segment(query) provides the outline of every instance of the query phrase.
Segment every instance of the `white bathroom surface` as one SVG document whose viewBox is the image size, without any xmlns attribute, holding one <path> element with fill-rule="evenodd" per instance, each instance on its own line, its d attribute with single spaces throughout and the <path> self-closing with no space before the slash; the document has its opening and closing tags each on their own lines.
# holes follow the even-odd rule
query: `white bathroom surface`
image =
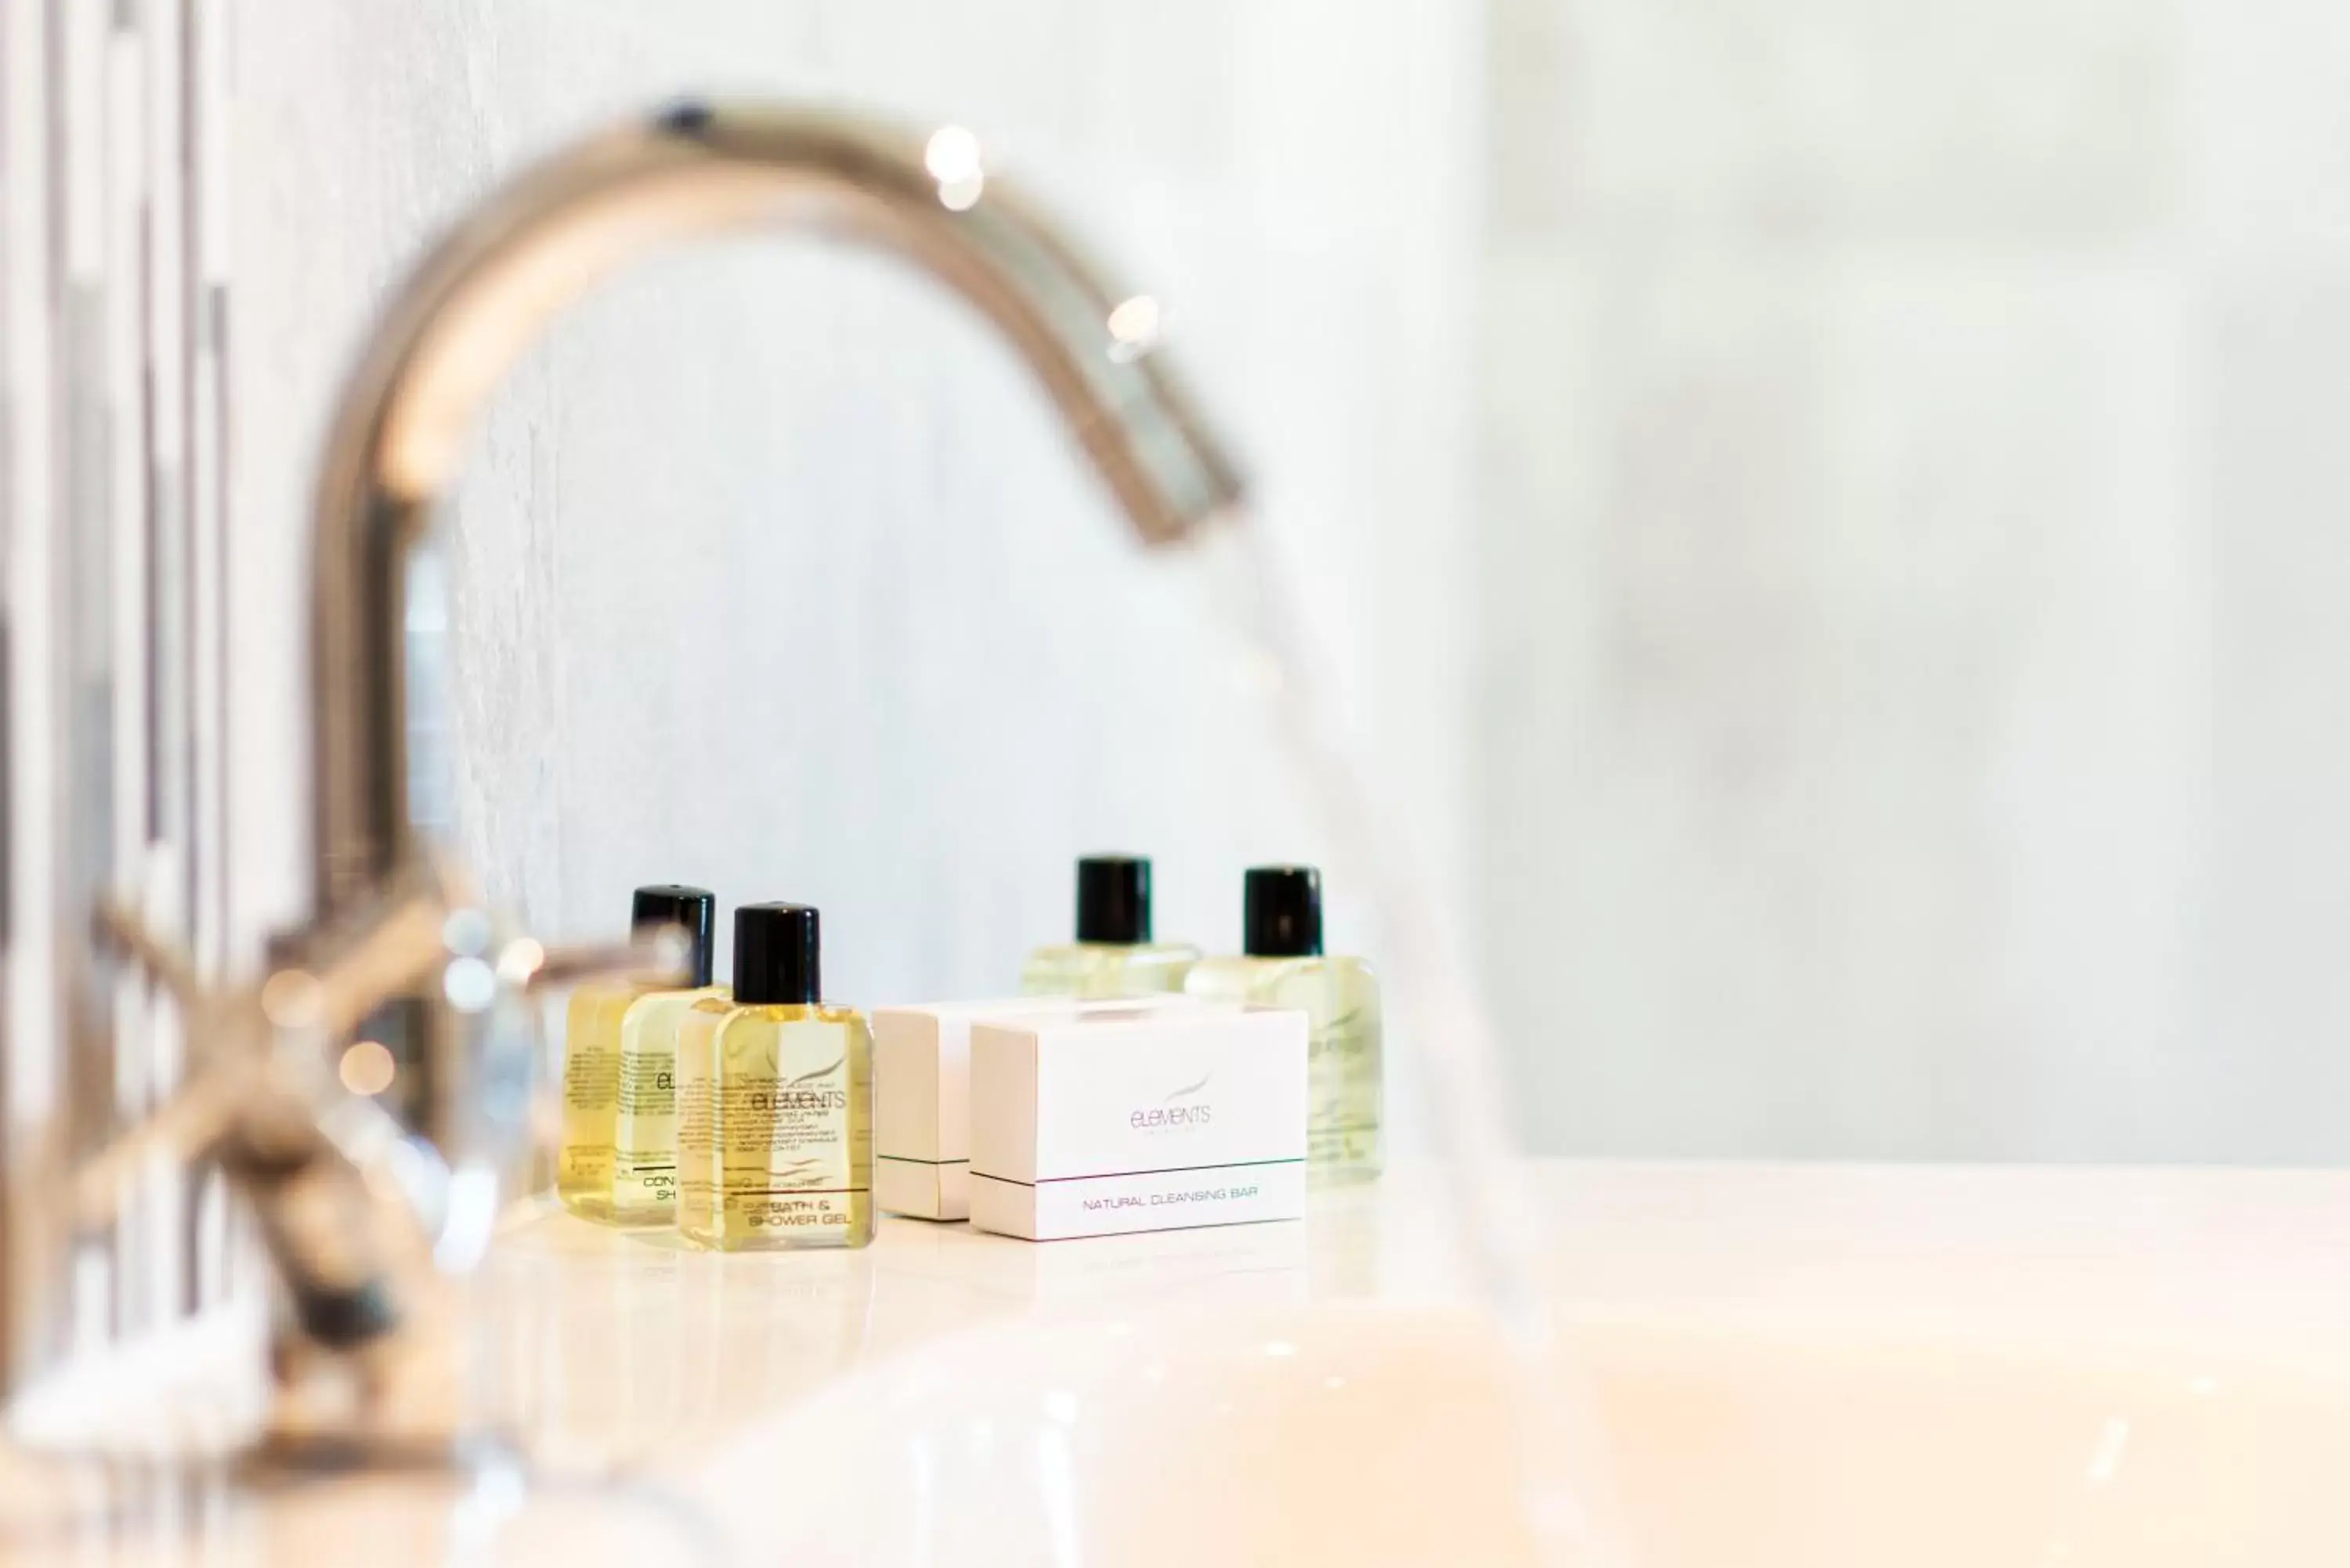
<svg viewBox="0 0 2350 1568">
<path fill-rule="evenodd" d="M 46 1467 L 9 1466 L 7 1560 L 163 1563 L 724 1562 L 860 1565 L 1533 1563 L 1520 1501 L 1519 1430 L 1564 1432 L 1562 1481 L 1598 1534 L 1619 1533 L 1630 1554 L 1564 1557 L 1667 1568 L 2259 1563 L 2267 1568 L 2350 1560 L 2350 1177 L 2309 1173 L 1544 1164 L 1529 1168 L 1547 1218 L 1565 1377 L 1531 1394 L 1465 1302 L 1440 1170 L 1409 1167 L 1374 1188 L 1318 1196 L 1308 1223 L 1035 1245 L 899 1220 L 864 1253 L 712 1257 L 534 1210 L 509 1228 L 484 1290 L 484 1395 L 538 1473 L 494 1472 L 464 1488 L 433 1480 L 318 1481 L 262 1496 L 206 1486 L 42 1485 Z M 88 1510 L 128 1492 L 131 1505 L 96 1523 Z"/>
</svg>

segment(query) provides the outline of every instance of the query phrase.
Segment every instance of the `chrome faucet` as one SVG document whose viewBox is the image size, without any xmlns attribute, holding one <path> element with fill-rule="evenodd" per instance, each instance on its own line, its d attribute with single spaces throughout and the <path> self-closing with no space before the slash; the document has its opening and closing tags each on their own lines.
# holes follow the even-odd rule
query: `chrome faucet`
<svg viewBox="0 0 2350 1568">
<path fill-rule="evenodd" d="M 643 948 L 565 956 L 492 924 L 414 814 L 418 760 L 409 754 L 408 566 L 452 484 L 483 402 L 559 309 L 626 262 L 677 239 L 768 227 L 847 235 L 899 254 L 963 295 L 1006 336 L 1032 368 L 1145 545 L 1165 545 L 1237 509 L 1243 485 L 1235 468 L 1158 355 L 1156 303 L 1116 291 L 1055 224 L 986 172 L 970 133 L 951 126 L 922 135 L 830 114 L 690 102 L 591 138 L 525 173 L 454 227 L 392 300 L 340 395 L 316 494 L 312 549 L 314 924 L 279 947 L 263 983 L 234 999 L 206 998 L 181 978 L 192 1016 L 215 1033 L 182 1101 L 180 1147 L 207 1152 L 268 1212 L 275 1177 L 330 1171 L 380 1195 L 362 1149 L 386 1144 L 332 1124 L 350 1105 L 331 1083 L 333 1053 L 362 1033 L 393 1053 L 405 1127 L 437 1148 L 449 1171 L 485 1178 L 520 1138 L 516 998 L 549 979 L 665 961 Z M 362 1437 L 402 1400 L 400 1368 L 426 1358 L 383 1354 L 424 1332 L 403 1304 L 420 1298 L 420 1247 L 367 1235 L 381 1208 L 357 1196 L 333 1210 L 363 1244 L 330 1260 L 302 1226 L 262 1227 L 295 1306 L 281 1345 L 390 1370 L 349 1418 Z M 487 1223 L 430 1220 L 443 1270 L 474 1257 Z M 170 980 L 182 969 L 126 919 L 112 919 L 111 940 Z M 289 1106 L 327 1130 L 320 1138 L 286 1133 Z M 269 1094 L 222 1094 L 226 1083 L 275 1085 Z M 246 1158 L 255 1146 L 300 1157 Z"/>
<path fill-rule="evenodd" d="M 331 425 L 312 525 L 314 897 L 322 917 L 340 914 L 419 852 L 404 628 L 407 565 L 452 483 L 483 402 L 559 309 L 625 263 L 679 239 L 765 227 L 813 230 L 869 241 L 907 257 L 969 298 L 1031 365 L 1146 545 L 1169 543 L 1240 498 L 1238 473 L 1151 348 L 1155 306 L 1115 291 L 1057 227 L 984 174 L 971 134 L 951 126 L 924 137 L 831 115 L 689 103 L 589 140 L 521 177 L 456 227 L 395 298 L 345 389 Z M 463 1110 L 431 1017 L 385 1023 L 396 1052 L 416 1062 L 414 1121 L 444 1147 Z"/>
</svg>

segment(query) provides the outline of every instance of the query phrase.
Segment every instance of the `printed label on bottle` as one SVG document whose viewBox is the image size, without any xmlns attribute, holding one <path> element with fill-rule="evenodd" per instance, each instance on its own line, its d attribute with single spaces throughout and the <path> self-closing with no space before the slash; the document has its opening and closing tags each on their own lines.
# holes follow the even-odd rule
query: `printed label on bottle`
<svg viewBox="0 0 2350 1568">
<path fill-rule="evenodd" d="M 674 1050 L 626 1052 L 621 1056 L 613 1166 L 613 1200 L 616 1210 L 666 1210 L 675 1199 L 676 1062 Z"/>
<path fill-rule="evenodd" d="M 708 1078 L 689 1072 L 678 1111 L 681 1220 L 691 1228 L 754 1243 L 763 1239 L 780 1244 L 867 1228 L 870 1223 L 870 1058 L 860 1024 L 816 1018 L 781 1022 L 748 1011 L 730 1015 L 711 1031 Z"/>
<path fill-rule="evenodd" d="M 565 1103 L 567 1109 L 591 1112 L 612 1108 L 617 1082 L 619 1054 L 605 1041 L 588 1041 L 576 1044 L 569 1050 L 565 1083 Z"/>
<path fill-rule="evenodd" d="M 1375 1173 L 1381 1163 L 1383 1111 L 1383 1056 L 1376 981 L 1369 971 L 1353 960 L 1307 960 L 1295 968 L 1279 971 L 1259 999 L 1278 1005 L 1302 1008 L 1309 1015 L 1307 1162 L 1316 1179 L 1361 1177 Z"/>
<path fill-rule="evenodd" d="M 1309 1043 L 1308 1090 L 1309 1094 L 1308 1158 L 1312 1166 L 1375 1166 L 1379 1158 L 1382 1104 L 1378 1022 L 1376 1012 L 1359 1002 L 1325 1022 L 1316 1018 Z"/>
<path fill-rule="evenodd" d="M 557 1189 L 567 1201 L 596 1212 L 608 1201 L 619 1060 L 617 1032 L 619 1014 L 629 1000 L 586 988 L 575 993 L 567 1016 L 561 1140 L 556 1167 Z"/>
<path fill-rule="evenodd" d="M 647 998 L 631 1010 L 623 1022 L 618 1075 L 612 1177 L 612 1201 L 615 1211 L 624 1218 L 658 1219 L 671 1211 L 676 1199 L 677 1141 L 677 1039 L 681 1022 L 697 996 L 683 992 Z"/>
</svg>

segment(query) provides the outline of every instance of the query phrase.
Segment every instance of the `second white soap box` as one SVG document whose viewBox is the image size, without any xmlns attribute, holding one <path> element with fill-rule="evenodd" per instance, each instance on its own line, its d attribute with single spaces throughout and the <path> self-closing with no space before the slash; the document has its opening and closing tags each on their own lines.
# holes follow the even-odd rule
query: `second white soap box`
<svg viewBox="0 0 2350 1568">
<path fill-rule="evenodd" d="M 957 1220 L 967 1217 L 970 1160 L 969 1039 L 972 1023 L 983 1019 L 1067 1014 L 1119 1003 L 1065 997 L 1023 997 L 879 1008 L 871 1015 L 875 1054 L 874 1192 L 884 1211 L 933 1220 Z M 1178 993 L 1136 1002 L 1156 1008 L 1182 1008 L 1201 1005 Z"/>
<path fill-rule="evenodd" d="M 1037 1241 L 1303 1218 L 1306 1192 L 1307 1020 L 1301 1011 L 1212 1005 L 1173 1011 L 1139 1005 L 1097 1007 L 1066 1015 L 977 1020 L 971 1029 L 971 1223 L 977 1229 Z"/>
</svg>

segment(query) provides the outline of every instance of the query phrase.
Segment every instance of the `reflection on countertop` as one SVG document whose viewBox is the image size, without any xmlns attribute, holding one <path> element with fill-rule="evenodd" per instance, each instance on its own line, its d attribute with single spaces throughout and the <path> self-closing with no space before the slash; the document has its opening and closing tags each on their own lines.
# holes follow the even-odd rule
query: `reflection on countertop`
<svg viewBox="0 0 2350 1568">
<path fill-rule="evenodd" d="M 1184 1324 L 1295 1323 L 1301 1364 L 1320 1355 L 1360 1389 L 1455 1376 L 1404 1352 L 1459 1332 L 1408 1312 L 1348 1324 L 1309 1315 L 1330 1307 L 1453 1308 L 1470 1300 L 1440 1168 L 1405 1163 L 1377 1186 L 1317 1193 L 1309 1221 L 1033 1245 L 924 1221 L 889 1219 L 866 1251 L 721 1255 L 690 1251 L 662 1234 L 606 1231 L 536 1202 L 512 1215 L 475 1289 L 474 1386 L 484 1431 L 497 1434 L 468 1474 L 321 1478 L 257 1486 L 228 1469 L 0 1456 L 0 1563 L 182 1563 L 494 1562 L 690 1560 L 725 1494 L 713 1478 L 792 1468 L 808 1432 L 883 1417 L 856 1388 L 889 1390 L 910 1430 L 960 1401 L 983 1403 L 1040 1368 L 1076 1379 L 1102 1373 L 1104 1334 L 1180 1338 Z M 1868 1390 L 1899 1423 L 1998 1372 L 2012 1387 L 1982 1435 L 1986 1456 L 2011 1450 L 2004 1422 L 2106 1418 L 2105 1398 L 2177 1398 L 2201 1411 L 2212 1388 L 2290 1387 L 2304 1418 L 2332 1430 L 2334 1393 L 2350 1387 L 2350 1175 L 2316 1172 L 2075 1170 L 1540 1162 L 1532 1171 L 1552 1233 L 1555 1298 L 1590 1366 L 1639 1492 L 1704 1461 L 1677 1447 L 1689 1410 L 1767 1412 L 1802 1388 Z M 229 1335 L 199 1353 L 253 1377 L 250 1339 Z M 1855 1427 L 1837 1453 L 1870 1451 L 1876 1431 Z"/>
<path fill-rule="evenodd" d="M 538 1203 L 509 1222 L 483 1283 L 479 1351 L 485 1419 L 536 1453 L 593 1464 L 631 1463 L 673 1449 L 681 1432 L 715 1443 L 743 1422 L 788 1404 L 838 1373 L 951 1333 L 1023 1315 L 1078 1315 L 1135 1305 L 1235 1307 L 1382 1297 L 1400 1290 L 1380 1275 L 1383 1240 L 1391 1231 L 1427 1229 L 1404 1189 L 1433 1185 L 1406 1179 L 1385 1203 L 1372 1188 L 1318 1194 L 1311 1221 L 1226 1227 L 1035 1244 L 973 1231 L 968 1226 L 885 1217 L 874 1247 L 852 1251 L 724 1255 L 691 1251 L 667 1233 L 608 1231 Z M 1451 1275 L 1442 1262 L 1417 1272 L 1430 1288 Z M 1442 1255 L 1441 1236 L 1410 1244 L 1413 1253 Z"/>
</svg>

